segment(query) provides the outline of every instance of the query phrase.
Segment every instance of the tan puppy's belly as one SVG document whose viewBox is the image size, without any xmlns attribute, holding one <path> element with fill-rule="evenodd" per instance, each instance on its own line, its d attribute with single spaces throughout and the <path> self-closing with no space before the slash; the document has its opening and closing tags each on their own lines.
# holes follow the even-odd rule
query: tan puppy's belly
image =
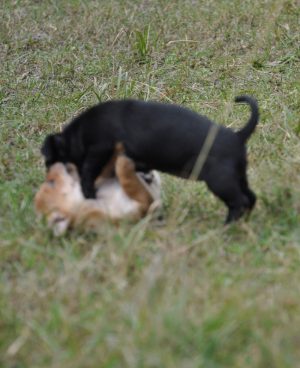
<svg viewBox="0 0 300 368">
<path fill-rule="evenodd" d="M 114 178 L 110 179 L 106 179 L 104 183 L 100 187 L 97 192 L 97 202 L 98 208 L 110 218 L 113 220 L 134 216 L 138 213 L 139 209 L 139 204 L 131 198 L 125 193 L 118 180 Z"/>
</svg>

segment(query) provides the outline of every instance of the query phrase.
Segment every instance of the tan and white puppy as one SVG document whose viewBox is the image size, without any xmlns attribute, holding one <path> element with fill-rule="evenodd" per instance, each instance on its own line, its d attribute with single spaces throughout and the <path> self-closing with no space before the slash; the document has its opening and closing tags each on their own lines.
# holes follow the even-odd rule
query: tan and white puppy
<svg viewBox="0 0 300 368">
<path fill-rule="evenodd" d="M 158 172 L 152 171 L 146 174 L 135 171 L 135 165 L 133 161 L 121 153 L 120 146 L 116 148 L 116 152 L 95 183 L 97 191 L 97 195 L 96 199 L 86 199 L 82 192 L 79 176 L 76 167 L 72 164 L 67 164 L 57 163 L 51 166 L 46 176 L 46 180 L 41 186 L 35 197 L 35 208 L 38 215 L 47 217 L 48 225 L 52 228 L 55 235 L 62 235 L 68 228 L 80 226 L 89 229 L 95 229 L 100 226 L 103 220 L 108 220 L 116 222 L 122 219 L 127 219 L 136 221 L 160 207 L 160 196 L 161 182 Z"/>
</svg>

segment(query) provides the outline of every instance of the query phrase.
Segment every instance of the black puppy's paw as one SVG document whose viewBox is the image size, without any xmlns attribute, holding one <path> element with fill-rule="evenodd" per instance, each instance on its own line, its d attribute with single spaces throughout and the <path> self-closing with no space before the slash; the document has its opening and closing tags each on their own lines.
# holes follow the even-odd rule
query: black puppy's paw
<svg viewBox="0 0 300 368">
<path fill-rule="evenodd" d="M 95 190 L 91 190 L 93 191 L 83 191 L 83 193 L 85 197 L 85 198 L 90 199 L 94 199 L 96 198 L 96 194 Z"/>
<path fill-rule="evenodd" d="M 225 223 L 224 225 L 228 225 L 239 220 L 242 217 L 246 210 L 244 207 L 240 207 L 236 208 L 230 208 L 228 211 L 228 213 L 226 218 Z"/>
<path fill-rule="evenodd" d="M 96 191 L 94 187 L 93 188 L 93 184 L 92 186 L 87 186 L 82 184 L 82 190 L 85 197 L 85 198 L 90 199 L 95 199 L 96 197 Z"/>
</svg>

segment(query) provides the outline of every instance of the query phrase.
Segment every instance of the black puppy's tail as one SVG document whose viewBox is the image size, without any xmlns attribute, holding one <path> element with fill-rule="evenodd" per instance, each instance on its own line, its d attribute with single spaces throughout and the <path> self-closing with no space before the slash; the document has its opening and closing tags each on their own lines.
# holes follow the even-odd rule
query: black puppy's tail
<svg viewBox="0 0 300 368">
<path fill-rule="evenodd" d="M 243 95 L 244 96 L 239 96 L 235 98 L 235 102 L 239 103 L 244 102 L 250 105 L 251 109 L 251 114 L 250 118 L 245 126 L 240 130 L 236 132 L 242 142 L 246 142 L 247 140 L 251 135 L 254 131 L 259 120 L 259 112 L 257 100 L 249 96 Z"/>
</svg>

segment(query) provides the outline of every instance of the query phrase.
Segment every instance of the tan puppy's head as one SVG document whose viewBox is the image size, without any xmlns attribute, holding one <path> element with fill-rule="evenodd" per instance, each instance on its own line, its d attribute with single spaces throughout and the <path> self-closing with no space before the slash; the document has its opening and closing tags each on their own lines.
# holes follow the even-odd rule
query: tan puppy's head
<svg viewBox="0 0 300 368">
<path fill-rule="evenodd" d="M 65 165 L 61 163 L 56 163 L 50 167 L 46 177 L 46 181 L 41 186 L 35 197 L 35 206 L 36 212 L 40 215 L 46 216 L 49 226 L 53 227 L 55 235 L 59 235 L 65 232 L 74 219 L 77 209 L 84 199 L 80 184 L 80 182 L 76 167 L 74 165 L 70 164 Z"/>
</svg>

